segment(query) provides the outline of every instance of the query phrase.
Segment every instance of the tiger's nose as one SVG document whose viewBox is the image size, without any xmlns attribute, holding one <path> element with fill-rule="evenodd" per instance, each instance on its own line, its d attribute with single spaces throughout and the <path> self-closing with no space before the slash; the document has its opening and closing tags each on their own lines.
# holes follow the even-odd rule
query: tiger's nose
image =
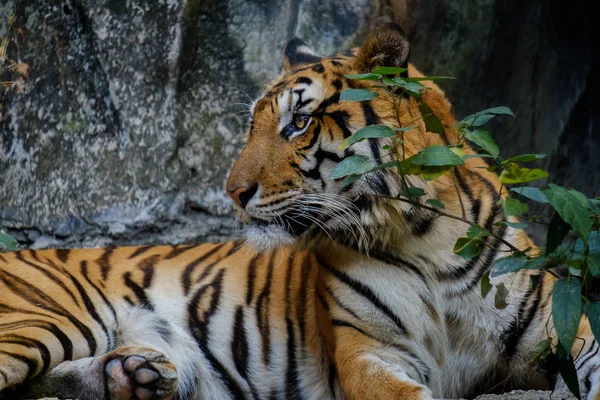
<svg viewBox="0 0 600 400">
<path fill-rule="evenodd" d="M 245 209 L 246 206 L 249 201 L 254 195 L 257 191 L 258 185 L 256 184 L 249 187 L 245 186 L 241 186 L 233 189 L 227 189 L 227 193 L 233 200 L 237 204 L 241 207 Z"/>
</svg>

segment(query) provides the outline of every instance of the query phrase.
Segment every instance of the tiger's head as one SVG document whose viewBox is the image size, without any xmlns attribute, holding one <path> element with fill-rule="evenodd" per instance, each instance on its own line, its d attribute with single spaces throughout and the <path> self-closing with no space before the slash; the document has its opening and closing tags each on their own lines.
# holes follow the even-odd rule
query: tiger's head
<svg viewBox="0 0 600 400">
<path fill-rule="evenodd" d="M 272 83 L 265 94 L 252 104 L 250 125 L 245 146 L 229 175 L 226 191 L 236 204 L 243 221 L 249 224 L 247 234 L 249 241 L 259 248 L 266 248 L 303 241 L 298 239 L 315 238 L 328 239 L 366 249 L 400 239 L 408 233 L 422 234 L 432 224 L 433 216 L 430 212 L 386 198 L 397 196 L 403 186 L 403 180 L 393 168 L 377 170 L 346 186 L 342 184 L 343 179 L 331 179 L 331 171 L 346 157 L 356 154 L 365 156 L 380 164 L 397 158 L 399 154 L 390 152 L 388 145 L 395 143 L 392 139 L 368 139 L 344 149 L 340 146 L 345 139 L 364 126 L 378 124 L 392 126 L 416 126 L 405 138 L 403 149 L 405 158 L 415 154 L 425 146 L 452 140 L 452 127 L 456 122 L 450 112 L 450 105 L 441 90 L 434 83 L 424 82 L 427 88 L 423 98 L 443 123 L 447 136 L 426 132 L 417 101 L 407 95 L 394 105 L 392 98 L 383 94 L 373 100 L 358 102 L 340 101 L 340 93 L 347 88 L 362 88 L 374 85 L 373 81 L 348 80 L 344 75 L 366 73 L 378 66 L 408 67 L 408 76 L 422 76 L 409 62 L 409 44 L 400 29 L 391 23 L 372 30 L 361 47 L 344 54 L 326 58 L 319 57 L 297 38 L 288 42 L 283 52 L 284 75 Z M 447 174 L 430 183 L 416 175 L 406 176 L 407 184 L 425 189 L 427 197 L 446 201 L 453 192 L 453 180 Z"/>
</svg>

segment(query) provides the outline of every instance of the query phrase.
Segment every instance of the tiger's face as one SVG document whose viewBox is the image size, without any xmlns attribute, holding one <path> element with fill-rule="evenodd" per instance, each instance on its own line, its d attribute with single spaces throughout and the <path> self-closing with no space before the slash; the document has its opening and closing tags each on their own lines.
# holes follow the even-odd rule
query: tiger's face
<svg viewBox="0 0 600 400">
<path fill-rule="evenodd" d="M 249 224 L 247 235 L 250 242 L 261 249 L 295 242 L 302 237 L 322 236 L 332 238 L 353 236 L 360 243 L 371 220 L 366 210 L 372 208 L 374 195 L 394 196 L 399 190 L 398 180 L 391 171 L 378 170 L 347 186 L 343 186 L 343 179 L 331 179 L 331 171 L 347 156 L 358 154 L 368 157 L 379 164 L 392 159 L 382 148 L 389 140 L 370 139 L 344 149 L 341 142 L 362 127 L 374 124 L 397 125 L 395 111 L 389 98 L 380 97 L 371 101 L 355 102 L 340 101 L 340 94 L 344 89 L 372 85 L 372 82 L 348 80 L 344 75 L 366 72 L 379 65 L 407 67 L 408 43 L 395 26 L 386 25 L 371 33 L 362 46 L 353 52 L 328 58 L 320 58 L 297 39 L 290 41 L 284 49 L 284 66 L 287 73 L 274 83 L 267 92 L 253 104 L 251 111 L 252 118 L 246 144 L 239 158 L 234 165 L 227 183 L 227 193 L 236 203 L 243 221 Z M 409 99 L 404 99 L 407 114 L 414 114 Z M 407 115 L 402 118 L 415 119 L 415 115 Z"/>
</svg>

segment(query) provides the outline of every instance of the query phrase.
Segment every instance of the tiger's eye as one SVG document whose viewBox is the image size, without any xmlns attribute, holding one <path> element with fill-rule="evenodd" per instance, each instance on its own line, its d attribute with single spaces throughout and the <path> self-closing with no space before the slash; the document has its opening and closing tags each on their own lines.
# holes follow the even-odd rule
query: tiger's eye
<svg viewBox="0 0 600 400">
<path fill-rule="evenodd" d="M 299 130 L 301 130 L 305 128 L 309 119 L 309 116 L 301 114 L 294 114 L 293 119 L 293 123 L 295 128 Z"/>
</svg>

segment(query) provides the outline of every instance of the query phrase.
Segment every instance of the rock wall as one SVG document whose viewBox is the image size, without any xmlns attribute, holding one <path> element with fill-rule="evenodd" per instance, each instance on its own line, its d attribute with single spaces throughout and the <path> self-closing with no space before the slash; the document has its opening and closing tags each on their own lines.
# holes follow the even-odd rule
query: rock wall
<svg viewBox="0 0 600 400">
<path fill-rule="evenodd" d="M 457 76 L 457 81 L 443 83 L 460 116 L 491 106 L 508 104 L 519 118 L 496 121 L 493 132 L 505 153 L 542 152 L 552 155 L 544 161 L 556 182 L 576 187 L 590 194 L 600 193 L 600 136 L 598 132 L 598 78 L 590 72 L 598 63 L 591 53 L 591 6 L 582 0 L 573 0 L 566 9 L 556 1 L 534 0 L 525 3 L 496 0 L 395 0 L 249 0 L 4 0 L 0 6 L 0 41 L 11 34 L 7 57 L 29 64 L 31 74 L 24 79 L 23 94 L 0 88 L 0 227 L 18 239 L 22 247 L 77 246 L 135 243 L 190 242 L 225 239 L 241 233 L 223 189 L 228 170 L 240 150 L 248 103 L 281 71 L 280 52 L 285 41 L 295 35 L 303 39 L 324 55 L 359 44 L 371 26 L 393 20 L 401 24 L 413 39 L 412 59 L 424 73 Z M 7 59 L 0 72 L 0 82 L 16 78 Z"/>
</svg>

